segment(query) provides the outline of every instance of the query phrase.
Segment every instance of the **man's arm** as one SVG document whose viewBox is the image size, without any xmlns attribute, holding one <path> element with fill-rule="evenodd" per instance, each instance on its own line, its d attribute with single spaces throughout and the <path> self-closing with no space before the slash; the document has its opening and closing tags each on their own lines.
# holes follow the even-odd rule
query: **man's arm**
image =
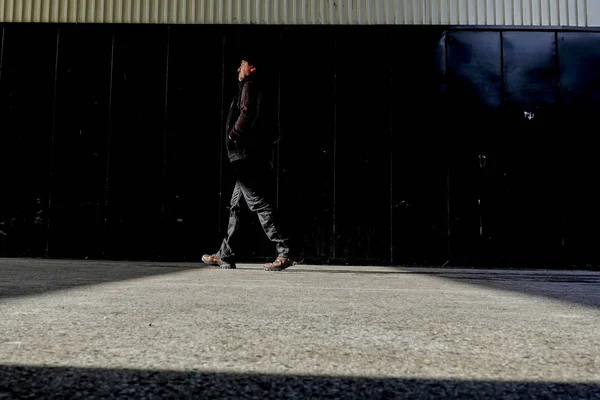
<svg viewBox="0 0 600 400">
<path fill-rule="evenodd" d="M 240 114 L 232 129 L 229 133 L 229 138 L 233 140 L 238 140 L 246 135 L 251 128 L 256 118 L 258 111 L 258 94 L 256 86 L 253 82 L 248 82 L 243 86 L 240 101 Z"/>
</svg>

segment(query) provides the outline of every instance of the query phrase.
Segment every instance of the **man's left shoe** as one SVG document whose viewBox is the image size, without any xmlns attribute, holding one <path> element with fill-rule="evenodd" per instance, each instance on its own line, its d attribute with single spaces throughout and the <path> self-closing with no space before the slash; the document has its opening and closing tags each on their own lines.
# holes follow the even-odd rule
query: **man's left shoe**
<svg viewBox="0 0 600 400">
<path fill-rule="evenodd" d="M 208 255 L 210 254 L 206 254 L 202 256 L 202 261 L 206 264 L 216 266 L 221 268 L 222 269 L 236 269 L 236 265 L 234 261 L 230 260 L 229 261 L 220 259 L 216 254 Z"/>
<path fill-rule="evenodd" d="M 296 257 L 292 257 L 288 258 L 284 257 L 277 257 L 275 261 L 268 263 L 264 265 L 264 270 L 269 271 L 282 271 L 289 267 L 293 265 L 296 259 Z"/>
</svg>

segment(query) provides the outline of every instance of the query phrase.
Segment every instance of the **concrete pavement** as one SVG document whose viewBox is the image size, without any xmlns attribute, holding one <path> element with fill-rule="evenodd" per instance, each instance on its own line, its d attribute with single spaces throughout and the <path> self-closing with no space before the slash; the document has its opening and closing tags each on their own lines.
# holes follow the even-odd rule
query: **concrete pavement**
<svg viewBox="0 0 600 400">
<path fill-rule="evenodd" d="M 266 272 L 257 264 L 238 264 L 238 270 L 222 270 L 199 263 L 166 263 L 20 259 L 0 259 L 0 399 L 26 398 L 420 398 L 600 398 L 600 273 L 591 271 L 497 270 L 442 268 L 295 266 L 283 272 Z"/>
</svg>

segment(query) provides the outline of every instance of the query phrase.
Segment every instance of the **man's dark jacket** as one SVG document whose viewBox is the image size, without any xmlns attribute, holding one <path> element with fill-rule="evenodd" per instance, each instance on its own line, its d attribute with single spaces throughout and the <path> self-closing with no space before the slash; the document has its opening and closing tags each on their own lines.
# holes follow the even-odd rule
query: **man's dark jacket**
<svg viewBox="0 0 600 400">
<path fill-rule="evenodd" d="M 229 160 L 232 162 L 247 159 L 268 159 L 272 150 L 273 141 L 270 137 L 270 133 L 266 126 L 263 115 L 262 96 L 258 81 L 255 76 L 249 75 L 239 83 L 238 90 L 231 103 L 226 122 L 226 144 Z"/>
</svg>

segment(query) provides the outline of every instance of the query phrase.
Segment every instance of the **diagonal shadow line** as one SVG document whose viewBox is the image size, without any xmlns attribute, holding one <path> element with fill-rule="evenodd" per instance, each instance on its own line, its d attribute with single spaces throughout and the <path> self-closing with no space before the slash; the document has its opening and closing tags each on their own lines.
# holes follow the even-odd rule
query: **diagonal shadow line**
<svg viewBox="0 0 600 400">
<path fill-rule="evenodd" d="M 328 273 L 425 275 L 498 290 L 509 291 L 574 303 L 590 307 L 600 308 L 600 273 L 592 271 L 526 270 L 510 270 L 421 267 L 392 267 L 376 268 L 347 266 L 342 268 L 298 265 L 287 270 L 284 273 Z M 208 267 L 202 263 L 173 263 L 118 261 L 34 259 L 0 258 L 0 299 L 25 296 L 89 285 L 161 275 Z"/>
<path fill-rule="evenodd" d="M 337 270 L 304 269 L 300 266 L 299 268 L 293 268 L 287 271 L 305 272 L 351 273 L 356 274 L 390 274 L 421 275 L 434 277 L 477 286 L 481 286 L 496 290 L 508 291 L 579 304 L 590 307 L 600 308 L 600 272 L 590 271 L 529 270 L 511 270 L 451 268 L 444 268 L 424 267 L 420 268 L 410 267 L 395 267 L 375 268 L 371 271 L 366 268 L 358 269 L 354 271 L 350 267 Z"/>
<path fill-rule="evenodd" d="M 0 300 L 10 298 L 41 294 L 54 291 L 86 286 L 176 273 L 192 269 L 198 269 L 208 267 L 201 263 L 180 263 L 132 262 L 122 262 L 78 260 L 22 259 L 0 258 Z"/>
<path fill-rule="evenodd" d="M 52 399 L 91 398 L 114 399 L 179 399 L 183 398 L 206 399 L 370 399 L 559 399 L 600 399 L 600 382 L 481 381 L 475 380 L 396 378 L 354 377 L 314 375 L 286 375 L 155 370 L 86 368 L 0 365 L 0 398 L 8 400 L 29 398 Z"/>
<path fill-rule="evenodd" d="M 589 307 L 600 308 L 600 274 L 587 273 L 573 273 L 563 274 L 550 272 L 546 273 L 525 272 L 500 274 L 486 274 L 467 272 L 451 272 L 437 275 L 440 278 L 471 285 L 484 287 L 496 290 L 506 291 L 541 297 L 583 305 Z"/>
</svg>

